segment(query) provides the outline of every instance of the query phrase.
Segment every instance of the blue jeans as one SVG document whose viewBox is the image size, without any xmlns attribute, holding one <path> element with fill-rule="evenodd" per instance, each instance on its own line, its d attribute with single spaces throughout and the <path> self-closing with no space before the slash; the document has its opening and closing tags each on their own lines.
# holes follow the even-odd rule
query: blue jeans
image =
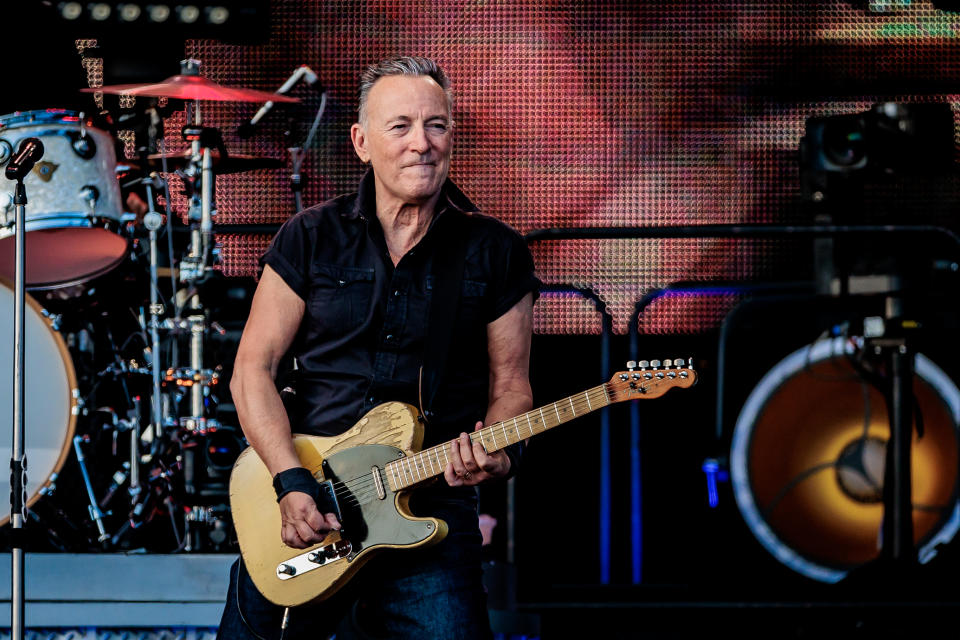
<svg viewBox="0 0 960 640">
<path fill-rule="evenodd" d="M 475 502 L 432 499 L 415 509 L 415 513 L 436 516 L 447 521 L 451 533 L 439 544 L 426 550 L 386 552 L 366 564 L 344 589 L 319 605 L 291 609 L 288 628 L 282 640 L 322 640 L 335 633 L 337 640 L 364 640 L 384 638 L 408 638 L 446 640 L 487 640 L 492 638 L 481 579 L 480 536 Z M 231 568 L 230 586 L 217 640 L 279 640 L 283 608 L 268 602 L 255 588 L 240 559 Z"/>
</svg>

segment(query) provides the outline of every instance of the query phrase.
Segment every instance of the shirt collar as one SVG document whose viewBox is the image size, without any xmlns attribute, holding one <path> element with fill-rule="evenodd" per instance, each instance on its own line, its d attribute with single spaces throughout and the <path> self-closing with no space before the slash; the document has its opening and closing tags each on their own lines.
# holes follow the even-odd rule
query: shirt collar
<svg viewBox="0 0 960 640">
<path fill-rule="evenodd" d="M 354 219 L 362 215 L 368 218 L 375 218 L 375 180 L 372 168 L 368 168 L 360 182 L 358 190 L 358 195 L 348 217 Z M 471 213 L 480 211 L 448 176 L 441 188 L 441 195 L 438 204 L 438 215 L 448 208 L 454 209 L 463 213 Z"/>
</svg>

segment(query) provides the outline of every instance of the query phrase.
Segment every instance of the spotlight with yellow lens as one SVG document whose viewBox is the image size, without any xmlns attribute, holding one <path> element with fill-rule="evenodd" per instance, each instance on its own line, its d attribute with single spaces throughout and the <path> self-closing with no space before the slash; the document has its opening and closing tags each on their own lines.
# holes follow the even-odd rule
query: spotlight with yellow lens
<svg viewBox="0 0 960 640">
<path fill-rule="evenodd" d="M 754 388 L 741 411 L 733 435 L 730 460 L 731 481 L 738 507 L 755 537 L 780 562 L 811 579 L 833 583 L 845 578 L 849 571 L 879 557 L 882 543 L 884 460 L 890 429 L 886 403 L 881 392 L 864 380 L 850 360 L 860 347 L 856 339 L 834 338 L 803 347 L 774 366 Z M 951 541 L 960 526 L 960 504 L 957 493 L 960 408 L 960 390 L 940 368 L 920 353 L 915 358 L 914 394 L 923 422 L 923 436 L 913 433 L 911 463 L 914 538 L 921 563 L 931 560 L 939 544 Z"/>
</svg>

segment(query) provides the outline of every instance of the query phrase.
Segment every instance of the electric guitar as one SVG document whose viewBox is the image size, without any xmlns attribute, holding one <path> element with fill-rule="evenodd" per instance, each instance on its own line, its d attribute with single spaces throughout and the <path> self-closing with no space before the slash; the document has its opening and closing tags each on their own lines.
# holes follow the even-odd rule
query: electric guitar
<svg viewBox="0 0 960 640">
<path fill-rule="evenodd" d="M 293 440 L 302 465 L 315 475 L 325 499 L 338 510 L 345 534 L 333 530 L 323 541 L 305 549 L 293 549 L 280 539 L 281 517 L 270 473 L 253 449 L 248 447 L 235 462 L 230 481 L 230 503 L 243 559 L 254 584 L 269 601 L 287 607 L 322 601 L 340 589 L 372 557 L 387 549 L 415 549 L 439 543 L 447 533 L 447 524 L 440 519 L 414 516 L 408 508 L 410 489 L 444 474 L 450 442 L 422 450 L 423 430 L 416 407 L 403 403 L 391 401 L 373 408 L 349 430 L 337 436 L 324 437 L 295 434 Z M 469 434 L 473 442 L 479 441 L 488 453 L 536 435 L 575 418 L 617 402 L 660 397 L 672 388 L 690 388 L 696 381 L 696 372 L 682 360 L 651 361 L 638 368 L 632 361 L 606 383 L 504 421 L 498 422 Z"/>
</svg>

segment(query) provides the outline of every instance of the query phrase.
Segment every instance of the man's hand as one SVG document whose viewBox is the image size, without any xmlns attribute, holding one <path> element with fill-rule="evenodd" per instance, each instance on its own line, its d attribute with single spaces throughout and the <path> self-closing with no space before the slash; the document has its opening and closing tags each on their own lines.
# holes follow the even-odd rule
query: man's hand
<svg viewBox="0 0 960 640">
<path fill-rule="evenodd" d="M 510 471 L 511 462 L 505 451 L 501 450 L 488 454 L 479 441 L 471 443 L 469 436 L 465 433 L 461 433 L 458 439 L 451 442 L 449 450 L 449 461 L 444 470 L 444 478 L 451 487 L 464 486 L 474 486 L 490 479 L 506 476 Z M 475 432 L 483 427 L 483 423 L 478 421 L 475 427 Z"/>
<path fill-rule="evenodd" d="M 323 540 L 331 530 L 340 530 L 341 526 L 334 513 L 320 514 L 312 497 L 304 492 L 292 491 L 283 497 L 279 503 L 282 523 L 281 534 L 282 541 L 288 546 L 299 549 L 306 548 Z"/>
</svg>

